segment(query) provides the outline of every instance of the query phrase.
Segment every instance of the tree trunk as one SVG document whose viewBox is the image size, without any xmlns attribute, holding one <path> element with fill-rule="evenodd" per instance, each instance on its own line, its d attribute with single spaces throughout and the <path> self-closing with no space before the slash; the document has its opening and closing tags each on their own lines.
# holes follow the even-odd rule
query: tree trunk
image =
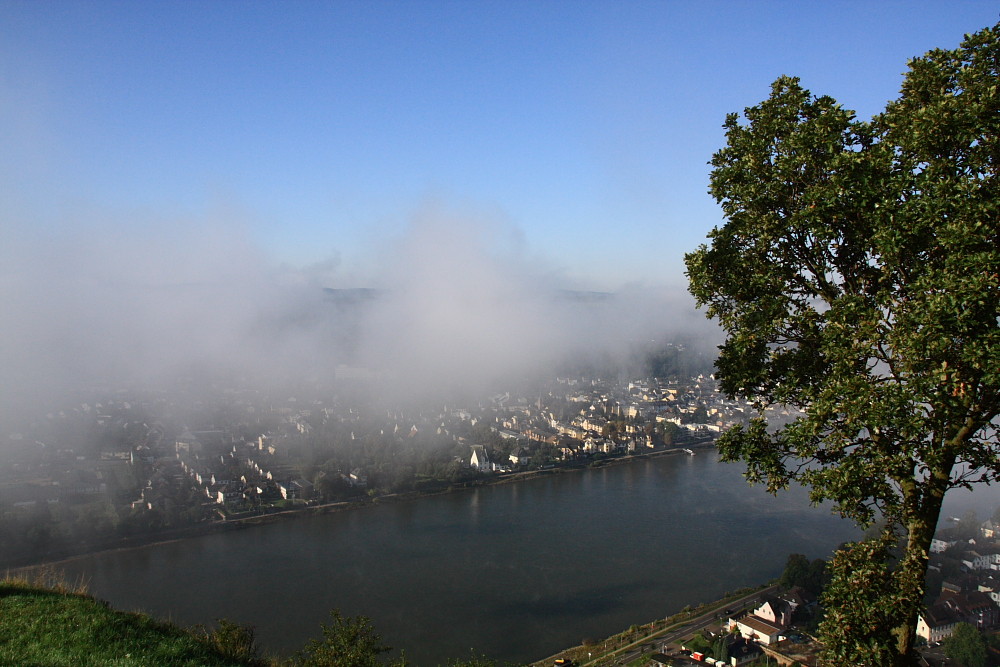
<svg viewBox="0 0 1000 667">
<path fill-rule="evenodd" d="M 893 630 L 897 640 L 897 651 L 893 667 L 910 667 L 917 664 L 917 657 L 914 650 L 918 617 L 922 608 L 931 542 L 935 533 L 945 492 L 949 486 L 951 465 L 946 470 L 936 471 L 920 499 L 912 504 L 906 520 L 907 540 L 901 563 L 896 574 L 898 583 L 912 603 L 907 605 L 905 615 L 900 625 Z M 916 493 L 917 484 L 910 488 Z"/>
</svg>

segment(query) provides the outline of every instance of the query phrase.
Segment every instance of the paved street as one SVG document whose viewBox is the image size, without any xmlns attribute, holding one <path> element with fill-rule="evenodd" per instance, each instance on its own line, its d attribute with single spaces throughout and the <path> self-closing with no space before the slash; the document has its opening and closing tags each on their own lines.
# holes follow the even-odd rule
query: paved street
<svg viewBox="0 0 1000 667">
<path fill-rule="evenodd" d="M 693 617 L 688 621 L 640 638 L 620 648 L 601 655 L 583 664 L 586 665 L 624 665 L 638 658 L 643 654 L 649 655 L 660 651 L 660 647 L 666 644 L 678 644 L 684 638 L 690 637 L 705 628 L 718 623 L 729 616 L 724 610 L 729 609 L 733 614 L 756 605 L 761 598 L 774 594 L 778 588 L 776 584 L 767 588 L 759 590 L 727 603 L 725 607 L 707 612 Z"/>
</svg>

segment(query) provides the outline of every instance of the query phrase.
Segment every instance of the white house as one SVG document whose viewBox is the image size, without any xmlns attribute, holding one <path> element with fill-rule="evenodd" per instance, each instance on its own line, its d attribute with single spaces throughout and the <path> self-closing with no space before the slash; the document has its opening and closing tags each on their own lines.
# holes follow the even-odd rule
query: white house
<svg viewBox="0 0 1000 667">
<path fill-rule="evenodd" d="M 735 626 L 744 638 L 754 640 L 760 644 L 769 645 L 778 641 L 783 629 L 751 614 L 739 620 L 735 621 Z"/>
<path fill-rule="evenodd" d="M 916 632 L 917 636 L 924 638 L 928 643 L 939 642 L 948 637 L 952 634 L 956 626 L 961 620 L 953 610 L 945 605 L 934 605 L 923 614 L 919 616 Z"/>
<path fill-rule="evenodd" d="M 470 466 L 480 471 L 487 472 L 492 470 L 492 465 L 485 449 L 482 445 L 471 445 L 472 452 L 470 462 Z"/>
</svg>

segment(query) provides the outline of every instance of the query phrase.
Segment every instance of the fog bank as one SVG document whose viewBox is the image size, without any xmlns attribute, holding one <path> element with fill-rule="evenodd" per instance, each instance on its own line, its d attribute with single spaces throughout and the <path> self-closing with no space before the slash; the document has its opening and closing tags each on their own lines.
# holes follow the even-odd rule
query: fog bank
<svg viewBox="0 0 1000 667">
<path fill-rule="evenodd" d="M 16 224 L 6 227 L 0 252 L 0 298 L 4 320 L 0 338 L 3 413 L 18 412 L 79 387 L 163 387 L 187 373 L 215 373 L 254 382 L 294 382 L 296 378 L 368 377 L 393 398 L 458 394 L 488 389 L 495 384 L 550 373 L 570 359 L 597 358 L 627 361 L 639 348 L 680 336 L 713 344 L 719 337 L 682 288 L 626 286 L 612 293 L 595 293 L 562 277 L 558 268 L 529 252 L 516 228 L 497 218 L 427 206 L 414 213 L 394 238 L 374 239 L 366 277 L 347 274 L 335 260 L 313 268 L 281 265 L 253 243 L 239 226 L 214 222 L 80 223 L 72 233 L 52 233 Z"/>
</svg>

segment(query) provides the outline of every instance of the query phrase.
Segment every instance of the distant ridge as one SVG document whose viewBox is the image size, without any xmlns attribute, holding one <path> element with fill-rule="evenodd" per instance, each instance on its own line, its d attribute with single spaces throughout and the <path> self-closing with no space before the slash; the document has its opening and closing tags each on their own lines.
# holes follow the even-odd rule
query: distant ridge
<svg viewBox="0 0 1000 667">
<path fill-rule="evenodd" d="M 324 296 L 324 300 L 340 304 L 353 304 L 373 301 L 384 296 L 389 291 L 373 288 L 323 288 Z"/>
<path fill-rule="evenodd" d="M 614 297 L 614 293 L 608 292 L 569 290 L 557 290 L 556 295 L 571 301 L 586 302 L 596 302 L 609 300 Z"/>
<path fill-rule="evenodd" d="M 384 297 L 392 290 L 362 287 L 357 288 L 323 288 L 324 299 L 331 302 L 341 304 L 353 304 L 374 301 Z M 560 289 L 553 292 L 556 297 L 569 301 L 593 303 L 610 300 L 614 297 L 614 293 L 608 292 Z"/>
</svg>

